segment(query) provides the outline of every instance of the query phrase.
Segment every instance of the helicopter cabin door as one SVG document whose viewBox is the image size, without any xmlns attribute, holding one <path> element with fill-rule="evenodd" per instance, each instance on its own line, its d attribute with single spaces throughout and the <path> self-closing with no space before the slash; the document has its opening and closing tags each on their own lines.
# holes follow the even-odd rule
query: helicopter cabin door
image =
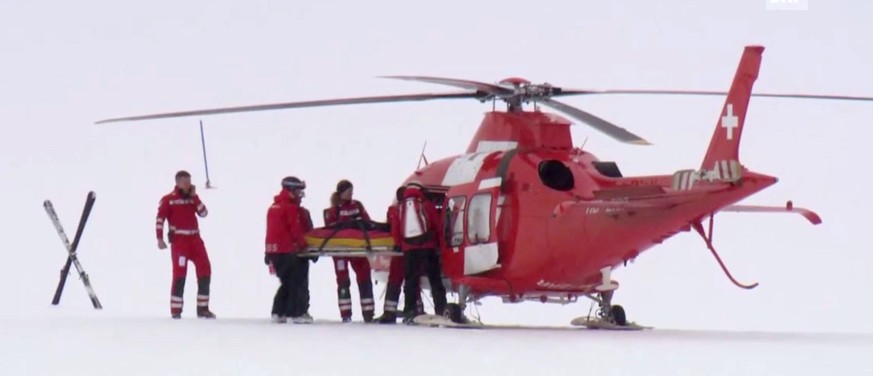
<svg viewBox="0 0 873 376">
<path fill-rule="evenodd" d="M 443 269 L 446 274 L 456 276 L 473 275 L 497 268 L 499 255 L 495 230 L 499 185 L 499 178 L 489 178 L 481 181 L 476 181 L 456 186 L 450 189 L 447 193 L 443 212 L 444 246 L 442 254 Z"/>
</svg>

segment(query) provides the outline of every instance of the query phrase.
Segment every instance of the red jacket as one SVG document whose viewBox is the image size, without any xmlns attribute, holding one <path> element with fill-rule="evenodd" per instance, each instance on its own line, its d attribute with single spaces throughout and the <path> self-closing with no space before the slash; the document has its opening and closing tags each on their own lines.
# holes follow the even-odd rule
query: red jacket
<svg viewBox="0 0 873 376">
<path fill-rule="evenodd" d="M 402 242 L 402 238 L 400 225 L 399 216 L 398 204 L 393 204 L 387 209 L 386 218 L 386 222 L 390 227 L 390 231 L 395 245 L 400 246 Z"/>
<path fill-rule="evenodd" d="M 166 220 L 169 224 L 168 237 L 171 241 L 174 236 L 183 235 L 192 235 L 199 234 L 199 226 L 197 216 L 206 217 L 208 212 L 205 206 L 196 193 L 188 195 L 184 195 L 177 187 L 173 191 L 163 196 L 160 200 L 156 220 L 156 237 L 163 240 L 163 225 Z"/>
<path fill-rule="evenodd" d="M 440 244 L 439 239 L 442 232 L 440 219 L 436 209 L 433 203 L 425 198 L 423 193 L 419 190 L 411 189 L 407 189 L 404 195 L 403 201 L 399 202 L 399 235 L 402 239 L 402 250 L 405 251 L 416 249 L 434 249 L 438 248 Z M 426 232 L 430 234 L 430 238 L 421 244 L 413 244 L 408 238 L 407 232 L 413 232 L 417 228 L 422 228 L 426 228 Z"/>
<path fill-rule="evenodd" d="M 314 228 L 310 213 L 305 207 L 299 206 L 300 213 L 300 217 L 304 228 L 304 234 L 310 231 Z"/>
<path fill-rule="evenodd" d="M 325 218 L 325 226 L 331 226 L 338 223 L 355 221 L 356 219 L 368 222 L 371 221 L 369 216 L 363 205 L 358 200 L 352 200 L 350 201 L 340 202 L 338 206 L 327 209 L 324 214 Z"/>
<path fill-rule="evenodd" d="M 267 225 L 265 243 L 265 253 L 291 253 L 300 252 L 306 250 L 307 246 L 304 235 L 307 230 L 308 225 L 307 221 L 308 211 L 300 207 L 298 200 L 294 200 L 284 192 L 274 196 L 274 202 L 269 208 L 267 212 Z"/>
</svg>

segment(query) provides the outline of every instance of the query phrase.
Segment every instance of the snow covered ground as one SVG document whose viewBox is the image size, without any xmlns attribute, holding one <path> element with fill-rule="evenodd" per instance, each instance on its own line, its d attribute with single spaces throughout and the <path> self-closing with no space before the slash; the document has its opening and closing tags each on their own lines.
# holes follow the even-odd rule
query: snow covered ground
<svg viewBox="0 0 873 376">
<path fill-rule="evenodd" d="M 164 317 L 133 316 L 115 317 L 102 313 L 84 312 L 63 313 L 45 311 L 35 317 L 2 318 L 0 373 L 7 375 L 290 375 L 397 375 L 405 372 L 424 375 L 576 375 L 585 374 L 608 375 L 860 375 L 873 371 L 869 358 L 873 350 L 873 335 L 743 332 L 662 329 L 640 332 L 603 332 L 564 327 L 521 329 L 486 329 L 482 330 L 329 323 L 309 325 L 272 324 L 263 318 L 227 318 L 211 321 L 190 318 L 177 321 Z"/>
</svg>

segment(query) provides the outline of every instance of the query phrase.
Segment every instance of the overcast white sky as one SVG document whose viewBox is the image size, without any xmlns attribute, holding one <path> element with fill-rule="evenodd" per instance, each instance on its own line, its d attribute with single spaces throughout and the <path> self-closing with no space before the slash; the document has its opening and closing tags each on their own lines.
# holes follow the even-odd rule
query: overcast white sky
<svg viewBox="0 0 873 376">
<path fill-rule="evenodd" d="M 454 101 L 326 108 L 102 125 L 92 124 L 103 118 L 188 109 L 349 96 L 449 91 L 443 87 L 373 78 L 378 75 L 419 74 L 496 81 L 511 75 L 573 88 L 659 88 L 727 90 L 746 44 L 763 44 L 766 48 L 756 91 L 872 95 L 871 2 L 810 0 L 808 11 L 767 11 L 764 0 L 623 2 L 440 1 L 430 4 L 399 1 L 233 2 L 7 1 L 0 3 L 0 118 L 6 136 L 0 137 L 3 263 L 8 267 L 0 276 L 7 316 L 42 310 L 50 301 L 65 254 L 40 204 L 51 197 L 71 238 L 87 191 L 95 190 L 99 198 L 81 245 L 81 258 L 108 313 L 166 315 L 170 273 L 169 256 L 155 247 L 153 221 L 159 197 L 171 189 L 173 172 L 188 168 L 202 189 L 204 179 L 197 121 L 206 123 L 211 178 L 218 189 L 200 192 L 212 215 L 201 224 L 214 269 L 213 306 L 219 317 L 266 315 L 275 284 L 261 263 L 265 211 L 283 176 L 293 174 L 309 182 L 307 204 L 318 217 L 338 179 L 349 178 L 356 184 L 356 196 L 381 220 L 397 185 L 414 169 L 423 141 L 427 140 L 429 160 L 463 152 L 489 105 Z M 738 280 L 762 283 L 755 291 L 741 291 L 729 283 L 695 233 L 681 234 L 614 274 L 622 284 L 615 301 L 625 305 L 632 320 L 663 327 L 753 330 L 873 331 L 869 235 L 868 163 L 873 103 L 752 99 L 740 159 L 751 169 L 780 177 L 779 183 L 747 202 L 782 205 L 787 198 L 818 211 L 825 222 L 816 228 L 795 216 L 725 214 L 716 218 L 716 246 Z M 605 160 L 617 160 L 625 175 L 663 173 L 699 166 L 722 105 L 722 98 L 601 96 L 566 100 L 632 130 L 655 144 L 647 147 L 622 145 L 583 126 L 574 126 L 574 141 Z M 561 308 L 536 304 L 508 306 L 489 299 L 481 309 L 485 319 L 562 324 L 589 310 L 587 302 Z M 326 261 L 313 268 L 313 315 L 337 317 L 332 269 Z M 80 283 L 71 278 L 62 304 L 90 310 Z"/>
</svg>

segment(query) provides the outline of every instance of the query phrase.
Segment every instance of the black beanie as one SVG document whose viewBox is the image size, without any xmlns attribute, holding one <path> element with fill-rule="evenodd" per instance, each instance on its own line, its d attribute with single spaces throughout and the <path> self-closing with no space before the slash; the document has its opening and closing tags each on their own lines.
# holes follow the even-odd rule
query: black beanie
<svg viewBox="0 0 873 376">
<path fill-rule="evenodd" d="M 340 194 L 347 190 L 348 189 L 353 187 L 352 183 L 350 181 L 346 180 L 342 180 L 337 184 L 336 191 L 336 192 Z"/>
</svg>

